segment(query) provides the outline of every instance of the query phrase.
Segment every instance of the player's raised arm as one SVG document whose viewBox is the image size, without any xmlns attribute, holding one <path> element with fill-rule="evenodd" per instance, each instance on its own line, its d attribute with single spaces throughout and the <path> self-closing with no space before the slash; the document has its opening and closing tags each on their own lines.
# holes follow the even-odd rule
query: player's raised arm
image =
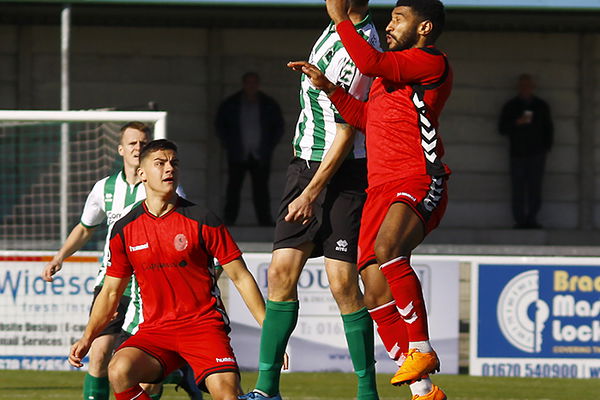
<svg viewBox="0 0 600 400">
<path fill-rule="evenodd" d="M 64 260 L 82 248 L 91 238 L 96 227 L 87 227 L 80 223 L 73 228 L 73 229 L 67 238 L 64 244 L 51 261 L 46 264 L 41 274 L 42 277 L 45 281 L 52 282 L 55 274 L 62 269 L 62 265 Z"/>
<path fill-rule="evenodd" d="M 325 76 L 316 66 L 311 64 L 306 61 L 294 61 L 288 62 L 287 66 L 295 71 L 303 72 L 310 80 L 313 86 L 318 89 L 323 90 L 335 105 L 339 113 L 349 125 L 364 131 L 366 126 L 366 111 L 367 103 L 358 100 L 348 93 L 341 87 L 334 84 L 330 81 Z"/>
<path fill-rule="evenodd" d="M 265 306 L 263 297 L 254 278 L 247 268 L 245 263 L 241 256 L 234 260 L 223 265 L 223 270 L 225 271 L 236 287 L 249 310 L 258 323 L 262 326 L 265 315 Z"/>
<path fill-rule="evenodd" d="M 69 356 L 69 363 L 73 366 L 79 368 L 83 366 L 82 360 L 87 354 L 93 341 L 97 336 L 111 320 L 117 308 L 120 299 L 128 283 L 129 279 L 107 276 L 101 291 L 93 305 L 89 320 L 82 338 L 72 345 Z"/>
</svg>

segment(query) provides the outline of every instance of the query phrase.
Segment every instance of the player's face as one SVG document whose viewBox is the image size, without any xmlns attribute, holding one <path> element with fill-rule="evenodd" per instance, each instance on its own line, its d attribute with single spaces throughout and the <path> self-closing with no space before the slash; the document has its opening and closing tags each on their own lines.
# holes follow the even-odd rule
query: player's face
<svg viewBox="0 0 600 400">
<path fill-rule="evenodd" d="M 118 151 L 123 158 L 124 164 L 131 167 L 136 168 L 139 166 L 139 155 L 142 148 L 148 141 L 148 136 L 143 132 L 133 128 L 127 128 L 123 133 L 121 143 L 119 144 Z"/>
<path fill-rule="evenodd" d="M 404 6 L 393 8 L 391 16 L 391 20 L 386 28 L 386 39 L 389 49 L 397 51 L 404 50 L 414 47 L 419 40 L 418 29 L 420 22 L 419 20 L 410 7 Z"/>
<path fill-rule="evenodd" d="M 139 173 L 142 180 L 145 184 L 147 193 L 149 191 L 161 194 L 171 194 L 175 192 L 178 184 L 179 161 L 175 152 L 171 150 L 158 150 L 144 157 L 144 160 L 140 166 Z"/>
</svg>

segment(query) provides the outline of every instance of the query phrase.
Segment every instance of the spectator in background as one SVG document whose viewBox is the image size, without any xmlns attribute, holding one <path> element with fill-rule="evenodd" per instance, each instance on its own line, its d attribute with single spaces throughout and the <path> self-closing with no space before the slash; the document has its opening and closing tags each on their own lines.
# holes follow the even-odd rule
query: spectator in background
<svg viewBox="0 0 600 400">
<path fill-rule="evenodd" d="M 237 218 L 239 209 L 241 190 L 245 174 L 248 170 L 251 176 L 254 206 L 259 225 L 264 226 L 274 226 L 270 205 L 269 179 L 272 154 L 275 147 L 283 135 L 284 123 L 280 107 L 276 101 L 259 90 L 260 86 L 260 78 L 258 74 L 253 72 L 246 72 L 242 78 L 242 90 L 225 99 L 218 109 L 216 124 L 217 134 L 227 152 L 229 170 L 224 213 L 224 220 L 227 225 L 233 225 Z"/>
<path fill-rule="evenodd" d="M 516 229 L 536 229 L 541 227 L 537 220 L 537 215 L 541 207 L 542 182 L 544 171 L 546 155 L 551 149 L 553 142 L 553 125 L 549 106 L 545 101 L 534 95 L 535 85 L 533 78 L 528 74 L 522 74 L 518 80 L 518 95 L 506 103 L 502 110 L 499 122 L 499 130 L 502 135 L 508 136 L 510 143 L 510 170 L 512 190 L 512 210 Z"/>
</svg>

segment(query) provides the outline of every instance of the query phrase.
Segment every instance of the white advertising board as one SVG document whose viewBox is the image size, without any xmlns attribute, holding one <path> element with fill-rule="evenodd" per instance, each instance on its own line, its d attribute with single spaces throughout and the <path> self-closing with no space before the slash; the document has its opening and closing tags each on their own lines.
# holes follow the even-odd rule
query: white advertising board
<svg viewBox="0 0 600 400">
<path fill-rule="evenodd" d="M 50 254 L 35 253 L 24 255 L 19 255 L 0 255 L 0 369 L 20 369 L 65 370 L 71 369 L 67 362 L 69 349 L 74 340 L 79 339 L 86 324 L 92 299 L 95 279 L 99 264 L 99 255 L 71 257 L 63 266 L 62 270 L 51 283 L 45 281 L 39 276 L 44 266 L 51 258 Z"/>
<path fill-rule="evenodd" d="M 298 287 L 298 294 L 300 303 L 299 320 L 288 346 L 288 353 L 290 357 L 290 371 L 352 371 L 352 366 L 346 343 L 342 321 L 336 304 L 331 295 L 322 258 L 309 260 L 301 275 Z M 458 347 L 459 325 L 458 313 L 459 295 L 459 270 L 457 261 L 447 261 L 442 258 L 413 256 L 412 263 L 421 281 L 429 314 L 430 330 L 433 344 L 442 361 L 441 372 L 453 374 L 458 373 Z M 234 286 L 230 284 L 229 290 L 228 313 L 232 323 L 232 343 L 241 368 L 256 369 L 258 364 L 258 355 L 260 339 L 260 330 L 256 322 L 248 311 Z M 267 294 L 267 271 L 271 257 L 270 253 L 246 253 L 244 257 L 250 270 L 254 275 L 265 298 Z M 376 333 L 376 359 L 378 372 L 393 373 L 398 367 L 389 358 Z"/>
<path fill-rule="evenodd" d="M 504 257 L 479 260 L 472 263 L 471 286 L 471 327 L 470 374 L 480 376 L 498 376 L 576 378 L 600 378 L 600 261 L 595 258 L 530 257 L 519 261 L 515 258 Z"/>
</svg>

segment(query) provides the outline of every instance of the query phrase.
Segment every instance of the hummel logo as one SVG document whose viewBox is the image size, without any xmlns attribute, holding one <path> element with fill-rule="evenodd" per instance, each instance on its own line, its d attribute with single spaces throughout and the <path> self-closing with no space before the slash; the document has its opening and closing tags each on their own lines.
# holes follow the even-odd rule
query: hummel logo
<svg viewBox="0 0 600 400">
<path fill-rule="evenodd" d="M 147 243 L 144 244 L 136 246 L 129 246 L 130 253 L 131 252 L 133 252 L 149 248 L 149 244 Z"/>
<path fill-rule="evenodd" d="M 416 201 L 416 198 L 410 194 L 405 192 L 400 192 L 395 196 L 400 197 L 402 197 L 401 196 L 410 198 L 412 201 Z"/>
<path fill-rule="evenodd" d="M 347 246 L 348 246 L 348 242 L 346 240 L 342 239 L 341 239 L 336 242 L 337 245 L 335 249 L 336 249 L 336 251 L 346 252 L 348 251 Z"/>
<path fill-rule="evenodd" d="M 230 357 L 226 357 L 224 358 L 216 358 L 216 362 L 221 362 L 219 363 L 226 362 L 235 362 L 235 359 Z"/>
</svg>

